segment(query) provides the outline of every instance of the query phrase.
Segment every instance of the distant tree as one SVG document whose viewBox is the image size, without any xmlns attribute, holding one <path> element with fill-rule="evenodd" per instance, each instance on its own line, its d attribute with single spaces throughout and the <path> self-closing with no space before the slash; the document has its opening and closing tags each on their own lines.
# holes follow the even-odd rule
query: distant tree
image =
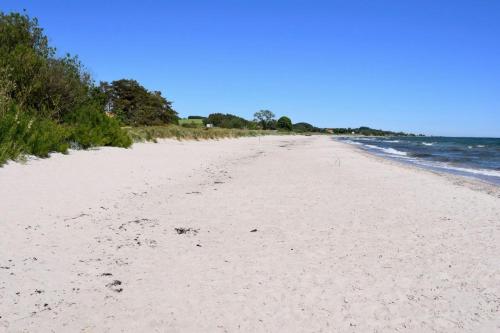
<svg viewBox="0 0 500 333">
<path fill-rule="evenodd" d="M 178 119 L 177 113 L 172 107 L 172 103 L 164 98 L 159 91 L 150 92 L 136 81 L 134 80 L 121 79 L 110 83 L 105 82 L 101 82 L 100 87 L 101 91 L 106 97 L 106 110 L 115 115 L 124 123 L 128 125 L 156 125 L 172 123 L 177 123 Z"/>
<path fill-rule="evenodd" d="M 237 129 L 249 128 L 251 124 L 248 120 L 232 114 L 212 113 L 214 114 L 210 114 L 204 122 L 211 124 L 216 127 L 227 128 L 239 128 Z"/>
<path fill-rule="evenodd" d="M 319 132 L 322 130 L 308 123 L 304 122 L 300 122 L 300 123 L 293 124 L 293 130 L 297 132 Z"/>
<path fill-rule="evenodd" d="M 334 134 L 352 134 L 370 136 L 414 136 L 416 135 L 411 133 L 397 132 L 389 131 L 377 129 L 373 129 L 366 126 L 362 126 L 358 128 L 335 128 L 331 129 Z"/>
<path fill-rule="evenodd" d="M 281 116 L 277 121 L 276 125 L 277 129 L 282 130 L 290 131 L 293 129 L 291 119 L 285 116 Z"/>
<path fill-rule="evenodd" d="M 202 116 L 188 116 L 187 119 L 206 119 L 206 117 Z"/>
<path fill-rule="evenodd" d="M 254 114 L 254 121 L 260 124 L 263 130 L 264 129 L 274 129 L 276 128 L 275 119 L 274 121 L 275 116 L 276 115 L 272 112 L 268 110 L 260 110 Z"/>
</svg>

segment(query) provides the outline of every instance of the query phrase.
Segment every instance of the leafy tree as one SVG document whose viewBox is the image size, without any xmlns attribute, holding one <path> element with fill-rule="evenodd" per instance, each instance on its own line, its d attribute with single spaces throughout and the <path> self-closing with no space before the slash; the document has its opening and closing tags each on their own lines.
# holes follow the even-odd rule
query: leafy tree
<svg viewBox="0 0 500 333">
<path fill-rule="evenodd" d="M 89 92 L 92 86 L 92 80 L 77 58 L 69 55 L 59 58 L 55 56 L 56 49 L 49 46 L 47 37 L 43 34 L 43 29 L 38 26 L 38 21 L 18 13 L 5 14 L 0 12 L 0 72 L 10 79 L 11 85 L 9 92 L 11 100 L 20 106 L 22 112 L 29 110 L 47 114 L 51 118 L 60 122 L 65 114 L 72 112 L 75 108 L 89 100 Z"/>
<path fill-rule="evenodd" d="M 275 115 L 274 113 L 268 110 L 260 110 L 254 114 L 254 121 L 260 124 L 263 130 L 264 129 L 275 129 L 276 125 L 274 121 Z"/>
<path fill-rule="evenodd" d="M 251 126 L 251 122 L 241 117 L 230 114 L 214 113 L 210 114 L 204 122 L 208 124 L 211 124 L 216 127 L 227 128 L 235 128 L 239 129 L 248 128 Z"/>
<path fill-rule="evenodd" d="M 110 83 L 105 82 L 101 82 L 100 87 L 101 91 L 106 97 L 106 110 L 110 113 L 115 115 L 124 123 L 128 125 L 158 125 L 172 123 L 177 123 L 178 119 L 177 113 L 172 107 L 172 103 L 164 98 L 159 91 L 150 92 L 136 81 L 134 80 L 121 79 Z"/>
<path fill-rule="evenodd" d="M 121 128 L 119 122 L 106 116 L 104 112 L 105 98 L 95 86 L 91 78 L 76 56 L 57 57 L 55 48 L 49 46 L 48 40 L 37 20 L 25 14 L 14 13 L 6 14 L 0 11 L 0 165 L 8 159 L 14 159 L 24 154 L 30 154 L 43 157 L 54 151 L 66 152 L 70 145 L 83 148 L 92 146 L 107 145 L 126 147 L 131 144 L 130 138 Z"/>
<path fill-rule="evenodd" d="M 298 132 L 324 132 L 325 130 L 326 129 L 319 128 L 312 125 L 308 123 L 304 122 L 300 122 L 300 123 L 293 124 L 293 131 Z"/>
<path fill-rule="evenodd" d="M 285 116 L 283 116 L 279 118 L 276 125 L 277 129 L 283 130 L 290 131 L 293 129 L 291 119 Z"/>
</svg>

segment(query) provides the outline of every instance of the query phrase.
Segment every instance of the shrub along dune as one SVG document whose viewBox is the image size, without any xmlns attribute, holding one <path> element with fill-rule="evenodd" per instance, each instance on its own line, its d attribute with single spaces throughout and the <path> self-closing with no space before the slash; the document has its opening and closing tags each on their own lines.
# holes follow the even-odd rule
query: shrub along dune
<svg viewBox="0 0 500 333">
<path fill-rule="evenodd" d="M 26 154 L 45 157 L 51 152 L 67 152 L 68 148 L 86 148 L 96 146 L 110 146 L 127 147 L 131 145 L 132 141 L 125 131 L 121 129 L 119 121 L 109 117 L 103 112 L 106 101 L 105 94 L 96 86 L 77 58 L 69 55 L 62 57 L 56 56 L 56 49 L 48 45 L 48 39 L 38 25 L 37 20 L 17 13 L 5 14 L 0 12 L 0 165 L 11 159 L 16 159 Z"/>
<path fill-rule="evenodd" d="M 52 152 L 67 153 L 69 148 L 80 149 L 101 146 L 129 147 L 133 141 L 154 141 L 158 138 L 204 139 L 230 138 L 278 133 L 290 133 L 294 130 L 290 119 L 282 116 L 277 122 L 272 111 L 264 110 L 255 113 L 253 121 L 232 114 L 212 113 L 207 118 L 198 116 L 179 122 L 178 114 L 172 107 L 172 102 L 168 100 L 158 91 L 149 91 L 134 79 L 123 79 L 96 84 L 77 57 L 69 55 L 58 56 L 55 48 L 49 45 L 48 40 L 37 20 L 25 14 L 0 12 L 0 166 L 9 160 L 15 160 L 27 155 L 46 157 Z M 215 128 L 204 128 L 209 124 Z"/>
</svg>

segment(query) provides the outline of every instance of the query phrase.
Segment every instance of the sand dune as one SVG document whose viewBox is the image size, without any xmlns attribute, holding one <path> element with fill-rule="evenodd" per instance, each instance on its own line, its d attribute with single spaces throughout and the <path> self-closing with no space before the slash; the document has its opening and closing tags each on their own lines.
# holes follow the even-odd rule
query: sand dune
<svg viewBox="0 0 500 333">
<path fill-rule="evenodd" d="M 393 332 L 500 332 L 500 199 L 496 192 L 488 193 L 435 174 L 379 160 L 325 136 L 291 136 L 196 142 L 165 141 L 157 144 L 137 144 L 130 150 L 108 148 L 54 156 L 50 159 L 29 161 L 26 165 L 11 163 L 0 170 L 0 331 L 15 332 L 121 332 Z"/>
</svg>

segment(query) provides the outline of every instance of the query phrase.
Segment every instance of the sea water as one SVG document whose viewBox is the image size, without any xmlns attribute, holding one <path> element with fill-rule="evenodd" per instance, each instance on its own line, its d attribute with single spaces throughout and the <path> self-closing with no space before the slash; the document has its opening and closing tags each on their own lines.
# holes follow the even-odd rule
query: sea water
<svg viewBox="0 0 500 333">
<path fill-rule="evenodd" d="M 477 178 L 500 186 L 500 138 L 441 137 L 338 137 L 339 140 L 355 145 L 365 150 L 375 154 L 404 162 L 439 171 Z"/>
</svg>

